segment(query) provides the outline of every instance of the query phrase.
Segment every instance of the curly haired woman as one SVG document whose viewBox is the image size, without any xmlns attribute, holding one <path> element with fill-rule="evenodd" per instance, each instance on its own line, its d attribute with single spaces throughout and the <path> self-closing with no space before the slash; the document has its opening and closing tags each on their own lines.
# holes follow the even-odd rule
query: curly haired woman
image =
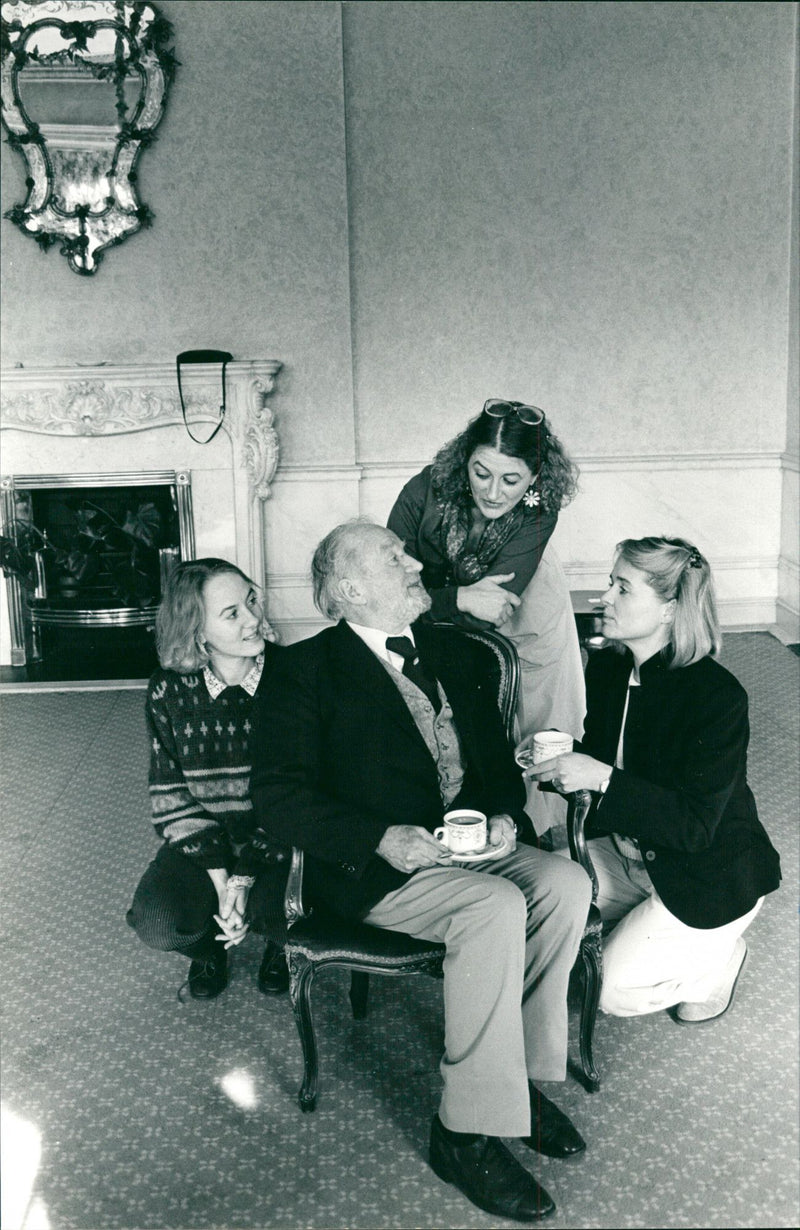
<svg viewBox="0 0 800 1230">
<path fill-rule="evenodd" d="M 477 417 L 402 489 L 386 524 L 404 541 L 407 551 L 423 564 L 422 580 L 433 601 L 430 618 L 474 628 L 495 628 L 516 644 L 522 673 L 518 713 L 519 736 L 555 727 L 579 739 L 583 726 L 585 695 L 580 650 L 567 582 L 554 548 L 548 545 L 562 507 L 575 497 L 578 471 L 553 433 L 542 409 L 517 402 L 490 398 Z M 532 789 L 527 808 L 540 835 L 563 816 L 562 800 Z"/>
</svg>

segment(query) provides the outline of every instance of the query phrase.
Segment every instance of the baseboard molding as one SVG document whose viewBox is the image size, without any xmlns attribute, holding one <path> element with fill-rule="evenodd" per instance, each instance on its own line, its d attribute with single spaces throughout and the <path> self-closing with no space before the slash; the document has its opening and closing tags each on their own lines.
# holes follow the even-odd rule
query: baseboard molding
<svg viewBox="0 0 800 1230">
<path fill-rule="evenodd" d="M 30 681 L 0 682 L 0 694 L 25 693 L 47 693 L 90 692 L 116 690 L 146 690 L 149 681 L 145 679 L 126 680 L 114 679 L 116 680 L 62 681 Z"/>
<path fill-rule="evenodd" d="M 800 611 L 780 599 L 776 603 L 775 635 L 785 644 L 800 644 Z"/>
<path fill-rule="evenodd" d="M 723 630 L 744 629 L 754 629 L 765 630 L 776 623 L 776 598 L 766 596 L 762 597 L 735 598 L 718 600 L 717 605 L 720 623 Z"/>
</svg>

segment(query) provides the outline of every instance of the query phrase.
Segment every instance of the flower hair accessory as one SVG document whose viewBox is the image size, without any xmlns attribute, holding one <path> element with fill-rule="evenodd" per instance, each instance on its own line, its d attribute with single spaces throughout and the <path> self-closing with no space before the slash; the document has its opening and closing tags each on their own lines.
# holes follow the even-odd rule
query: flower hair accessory
<svg viewBox="0 0 800 1230">
<path fill-rule="evenodd" d="M 703 564 L 702 556 L 696 548 L 692 547 L 689 554 L 687 562 L 688 566 L 692 568 L 702 568 Z"/>
</svg>

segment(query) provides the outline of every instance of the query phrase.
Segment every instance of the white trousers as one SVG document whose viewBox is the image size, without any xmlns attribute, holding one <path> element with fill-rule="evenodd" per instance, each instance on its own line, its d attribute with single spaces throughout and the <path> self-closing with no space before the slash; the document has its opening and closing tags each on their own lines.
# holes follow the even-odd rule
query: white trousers
<svg viewBox="0 0 800 1230">
<path fill-rule="evenodd" d="M 611 836 L 589 841 L 588 847 L 599 881 L 598 907 L 605 923 L 616 923 L 603 948 L 603 982 L 599 1008 L 614 1016 L 633 1016 L 658 1011 L 682 1002 L 705 1002 L 713 993 L 721 972 L 733 954 L 734 946 L 761 908 L 763 896 L 747 914 L 719 928 L 699 929 L 685 925 L 666 908 L 655 889 L 643 861 L 621 856 Z"/>
</svg>

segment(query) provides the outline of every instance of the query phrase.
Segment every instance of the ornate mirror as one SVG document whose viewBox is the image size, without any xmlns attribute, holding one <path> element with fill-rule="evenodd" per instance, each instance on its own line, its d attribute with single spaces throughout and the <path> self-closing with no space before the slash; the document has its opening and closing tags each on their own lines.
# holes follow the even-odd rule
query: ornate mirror
<svg viewBox="0 0 800 1230">
<path fill-rule="evenodd" d="M 142 148 L 153 143 L 177 60 L 165 44 L 171 37 L 171 26 L 150 3 L 109 0 L 42 0 L 38 4 L 12 0 L 2 4 L 2 61 L 0 65 L 3 117 L 10 145 L 21 152 L 26 162 L 28 195 L 23 205 L 17 205 L 5 215 L 46 250 L 57 242 L 75 273 L 94 275 L 106 250 L 152 222 L 152 211 L 138 200 L 136 164 Z"/>
</svg>

